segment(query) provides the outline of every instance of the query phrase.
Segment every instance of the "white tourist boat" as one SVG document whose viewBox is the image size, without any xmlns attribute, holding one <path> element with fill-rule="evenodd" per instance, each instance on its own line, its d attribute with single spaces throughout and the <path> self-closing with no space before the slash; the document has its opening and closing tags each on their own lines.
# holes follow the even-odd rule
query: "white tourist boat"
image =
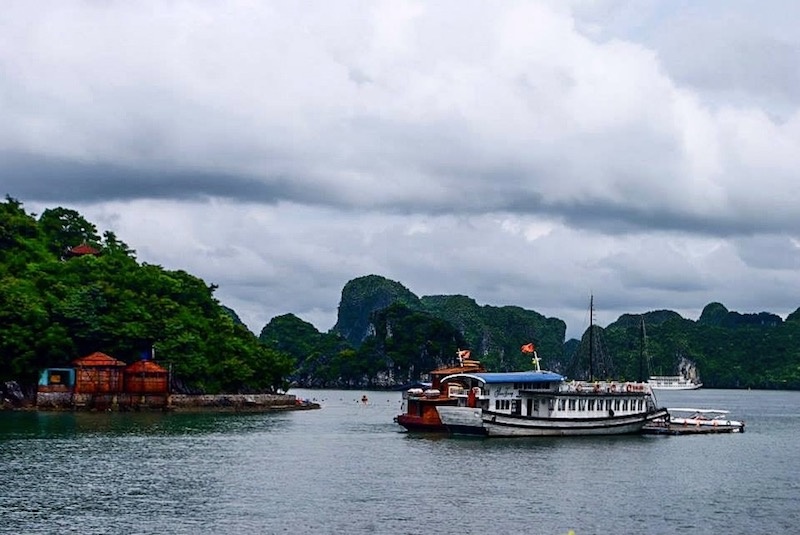
<svg viewBox="0 0 800 535">
<path fill-rule="evenodd" d="M 655 390 L 693 390 L 701 387 L 702 383 L 680 375 L 674 376 L 650 376 L 648 382 L 651 388 Z"/>
<path fill-rule="evenodd" d="M 531 371 L 499 373 L 460 373 L 446 377 L 443 381 L 458 382 L 466 386 L 457 406 L 445 406 L 437 407 L 441 421 L 452 434 L 486 435 L 492 437 L 596 435 L 611 435 L 637 433 L 649 422 L 667 417 L 667 409 L 658 407 L 652 390 L 647 383 L 639 382 L 590 381 L 567 381 L 559 374 L 538 369 L 538 358 L 533 360 L 537 368 Z"/>
</svg>

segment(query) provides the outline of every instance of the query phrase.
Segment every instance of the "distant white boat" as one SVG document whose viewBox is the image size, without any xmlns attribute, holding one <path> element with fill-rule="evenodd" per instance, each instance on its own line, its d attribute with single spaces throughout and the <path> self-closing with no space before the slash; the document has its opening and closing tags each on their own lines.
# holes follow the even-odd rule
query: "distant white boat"
<svg viewBox="0 0 800 535">
<path fill-rule="evenodd" d="M 701 387 L 703 383 L 680 374 L 678 375 L 651 375 L 647 382 L 651 389 L 656 390 L 694 390 Z M 650 359 L 646 349 L 646 338 L 644 317 L 642 317 L 640 325 L 640 343 L 642 354 L 642 359 L 646 358 L 649 369 L 650 365 Z"/>
<path fill-rule="evenodd" d="M 649 376 L 648 383 L 650 387 L 655 390 L 693 390 L 702 387 L 702 383 L 679 375 L 673 376 Z"/>
</svg>

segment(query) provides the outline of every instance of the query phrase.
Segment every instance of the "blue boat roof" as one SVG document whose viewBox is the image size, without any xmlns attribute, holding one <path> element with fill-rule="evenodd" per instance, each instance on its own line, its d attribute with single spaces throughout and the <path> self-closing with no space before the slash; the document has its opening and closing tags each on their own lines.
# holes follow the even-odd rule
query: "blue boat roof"
<svg viewBox="0 0 800 535">
<path fill-rule="evenodd" d="M 486 384 L 520 383 L 560 382 L 565 378 L 559 374 L 548 371 L 532 371 L 512 372 L 500 372 L 492 373 L 488 372 L 482 373 L 464 373 L 451 375 L 442 379 L 443 382 L 451 378 L 463 377 L 475 379 Z"/>
</svg>

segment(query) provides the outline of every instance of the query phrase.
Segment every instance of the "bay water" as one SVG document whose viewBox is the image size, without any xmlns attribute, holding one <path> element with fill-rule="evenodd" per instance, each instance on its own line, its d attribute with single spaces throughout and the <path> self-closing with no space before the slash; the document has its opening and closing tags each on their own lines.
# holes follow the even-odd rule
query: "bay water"
<svg viewBox="0 0 800 535">
<path fill-rule="evenodd" d="M 723 408 L 747 424 L 744 434 L 491 439 L 408 433 L 392 421 L 401 408 L 401 393 L 327 390 L 295 390 L 290 393 L 320 402 L 321 410 L 254 414 L 208 413 L 78 413 L 0 412 L 0 533 L 29 534 L 71 533 L 90 534 L 339 534 L 495 534 L 716 533 L 737 534 L 796 533 L 800 524 L 800 392 L 703 390 L 658 393 L 659 405 L 670 407 Z"/>
</svg>

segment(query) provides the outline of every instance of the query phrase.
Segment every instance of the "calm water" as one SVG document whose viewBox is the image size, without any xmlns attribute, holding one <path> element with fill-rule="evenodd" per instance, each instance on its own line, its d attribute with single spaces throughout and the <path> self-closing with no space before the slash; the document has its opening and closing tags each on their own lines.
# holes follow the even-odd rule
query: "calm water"
<svg viewBox="0 0 800 535">
<path fill-rule="evenodd" d="M 0 533 L 162 534 L 327 533 L 545 534 L 646 533 L 797 533 L 800 520 L 800 392 L 701 390 L 659 394 L 660 405 L 729 408 L 733 417 L 747 421 L 747 433 L 715 436 L 499 439 L 464 439 L 408 434 L 391 421 L 400 408 L 400 394 L 368 392 L 369 404 L 358 403 L 363 391 L 294 391 L 296 395 L 321 400 L 323 410 L 276 414 L 112 414 L 0 413 Z"/>
</svg>

